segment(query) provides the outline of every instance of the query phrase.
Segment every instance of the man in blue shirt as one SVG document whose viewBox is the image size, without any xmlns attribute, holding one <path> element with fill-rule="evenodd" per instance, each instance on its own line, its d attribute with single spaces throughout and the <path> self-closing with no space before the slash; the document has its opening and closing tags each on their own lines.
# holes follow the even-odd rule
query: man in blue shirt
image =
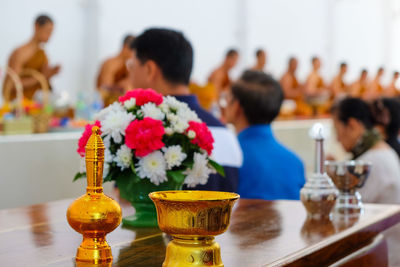
<svg viewBox="0 0 400 267">
<path fill-rule="evenodd" d="M 299 191 L 305 182 L 303 165 L 300 159 L 276 140 L 273 134 L 270 124 L 278 115 L 283 98 L 283 92 L 278 82 L 274 80 L 271 76 L 259 71 L 246 71 L 241 77 L 232 87 L 221 104 L 225 104 L 224 116 L 227 121 L 233 123 L 238 133 L 239 142 L 243 152 L 243 164 L 239 171 L 239 187 L 238 192 L 242 198 L 253 198 L 270 200 L 281 199 L 299 199 Z"/>
<path fill-rule="evenodd" d="M 173 30 L 167 29 L 152 28 L 145 31 L 134 40 L 131 45 L 133 52 L 133 56 L 129 62 L 128 67 L 134 88 L 152 88 L 165 95 L 173 95 L 180 101 L 187 103 L 190 108 L 195 111 L 200 119 L 207 124 L 213 135 L 215 141 L 213 151 L 211 157 L 224 167 L 226 177 L 222 177 L 218 174 L 212 174 L 205 185 L 198 185 L 190 190 L 210 190 L 236 192 L 238 184 L 238 169 L 241 165 L 242 161 L 242 156 L 240 147 L 233 133 L 227 129 L 224 125 L 209 113 L 200 107 L 199 103 L 196 96 L 190 94 L 188 86 L 193 63 L 193 51 L 190 42 L 186 39 L 182 33 Z"/>
</svg>

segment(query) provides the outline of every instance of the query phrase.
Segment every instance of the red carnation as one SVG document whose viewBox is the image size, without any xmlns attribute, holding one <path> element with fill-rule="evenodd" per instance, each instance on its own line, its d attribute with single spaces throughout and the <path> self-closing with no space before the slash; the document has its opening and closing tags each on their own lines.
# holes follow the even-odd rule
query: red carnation
<svg viewBox="0 0 400 267">
<path fill-rule="evenodd" d="M 125 131 L 125 142 L 128 147 L 135 150 L 135 155 L 138 157 L 143 157 L 149 154 L 155 150 L 160 149 L 166 145 L 162 142 L 162 138 L 165 132 L 162 121 L 153 119 L 149 117 L 147 117 L 142 120 L 135 120 L 129 124 Z"/>
<path fill-rule="evenodd" d="M 187 124 L 189 124 L 189 126 L 186 131 L 187 133 L 191 130 L 195 132 L 196 134 L 195 138 L 191 140 L 192 143 L 197 145 L 201 148 L 205 150 L 210 155 L 211 155 L 213 148 L 214 139 L 211 132 L 207 126 L 204 122 L 200 123 L 200 122 L 191 121 Z"/>
<path fill-rule="evenodd" d="M 150 102 L 159 105 L 163 102 L 163 99 L 162 94 L 157 93 L 157 92 L 152 89 L 144 89 L 138 88 L 140 89 L 128 90 L 124 96 L 119 97 L 119 102 L 123 103 L 124 102 L 132 98 L 136 98 L 136 104 L 137 106 L 141 106 L 145 104 Z"/>
<path fill-rule="evenodd" d="M 85 155 L 85 147 L 92 133 L 92 130 L 93 126 L 98 126 L 100 129 L 101 127 L 100 121 L 96 120 L 94 124 L 87 124 L 83 133 L 78 142 L 78 146 L 77 153 L 82 157 L 86 156 Z M 100 133 L 101 135 L 101 132 Z"/>
</svg>

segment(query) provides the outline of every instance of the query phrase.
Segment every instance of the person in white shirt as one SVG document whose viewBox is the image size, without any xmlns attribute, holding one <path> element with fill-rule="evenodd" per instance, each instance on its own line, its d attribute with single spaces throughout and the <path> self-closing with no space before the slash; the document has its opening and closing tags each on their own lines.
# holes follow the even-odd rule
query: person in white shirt
<svg viewBox="0 0 400 267">
<path fill-rule="evenodd" d="M 346 98 L 334 105 L 332 109 L 333 120 L 337 135 L 338 140 L 346 151 L 352 153 L 354 159 L 372 163 L 371 172 L 364 185 L 359 191 L 360 192 L 364 203 L 373 203 L 400 204 L 400 163 L 396 153 L 383 139 L 379 132 L 374 127 L 374 119 L 369 105 L 361 99 L 355 98 Z M 388 242 L 389 258 L 390 266 L 400 266 L 400 260 L 397 251 L 400 246 L 400 228 L 396 227 L 384 232 Z"/>
</svg>

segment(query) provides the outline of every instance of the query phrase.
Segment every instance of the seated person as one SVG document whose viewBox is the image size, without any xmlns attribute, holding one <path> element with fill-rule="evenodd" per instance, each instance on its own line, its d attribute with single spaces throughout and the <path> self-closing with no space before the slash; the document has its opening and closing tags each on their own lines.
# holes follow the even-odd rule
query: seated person
<svg viewBox="0 0 400 267">
<path fill-rule="evenodd" d="M 351 87 L 351 96 L 354 97 L 363 97 L 366 93 L 368 89 L 369 85 L 368 75 L 368 71 L 366 69 L 362 69 L 359 79 L 352 84 Z"/>
<path fill-rule="evenodd" d="M 332 82 L 331 87 L 333 95 L 333 98 L 338 99 L 340 99 L 346 97 L 348 94 L 348 86 L 345 84 L 344 79 L 344 75 L 346 74 L 347 70 L 347 65 L 344 61 L 340 64 L 340 68 L 339 72 L 334 78 Z"/>
<path fill-rule="evenodd" d="M 283 92 L 278 82 L 268 75 L 262 72 L 256 71 L 246 71 L 236 83 L 234 83 L 226 100 L 227 105 L 224 111 L 225 119 L 229 122 L 233 123 L 238 133 L 239 142 L 243 152 L 243 164 L 239 172 L 239 188 L 238 192 L 242 198 L 251 198 L 271 200 L 280 199 L 299 199 L 299 192 L 305 182 L 303 165 L 300 159 L 276 140 L 273 134 L 270 124 L 278 115 L 283 98 Z"/>
<path fill-rule="evenodd" d="M 23 73 L 24 70 L 33 70 L 38 72 L 43 75 L 50 88 L 50 79 L 59 73 L 61 66 L 59 65 L 50 65 L 47 55 L 44 49 L 44 45 L 48 42 L 52 34 L 54 26 L 53 20 L 49 16 L 42 14 L 37 17 L 34 24 L 34 32 L 32 38 L 26 43 L 15 49 L 10 56 L 8 63 L 8 66 L 20 76 L 23 87 L 23 93 L 25 98 L 32 100 L 35 93 L 42 88 L 37 79 Z M 14 99 L 16 95 L 16 91 L 9 77 L 7 76 L 4 82 L 3 93 L 5 100 L 10 100 Z"/>
<path fill-rule="evenodd" d="M 130 48 L 130 43 L 134 40 L 134 36 L 128 35 L 124 38 L 121 49 L 117 55 L 113 57 L 107 59 L 101 66 L 97 80 L 97 88 L 100 92 L 102 96 L 105 107 L 111 104 L 117 100 L 119 96 L 123 95 L 125 91 L 132 89 L 131 81 L 128 76 L 128 72 L 126 64 L 127 60 L 132 57 L 132 52 Z"/>
<path fill-rule="evenodd" d="M 198 185 L 190 190 L 212 190 L 233 192 L 237 192 L 238 176 L 238 169 L 242 162 L 242 155 L 237 140 L 232 132 L 227 129 L 223 124 L 200 106 L 196 96 L 190 94 L 189 85 L 193 62 L 193 50 L 191 44 L 182 33 L 173 30 L 152 28 L 147 30 L 136 38 L 131 45 L 133 51 L 132 64 L 129 65 L 130 76 L 132 80 L 134 88 L 152 88 L 165 95 L 173 95 L 180 101 L 187 103 L 190 108 L 196 112 L 199 118 L 209 126 L 215 140 L 212 158 L 224 167 L 225 171 L 226 177 L 222 177 L 217 174 L 212 174 L 206 185 Z"/>
<path fill-rule="evenodd" d="M 265 67 L 267 60 L 267 55 L 265 50 L 261 49 L 257 49 L 256 54 L 256 61 L 255 65 L 251 68 L 251 70 L 260 71 L 264 71 L 265 73 Z"/>
<path fill-rule="evenodd" d="M 383 99 L 378 99 L 373 102 L 372 107 L 373 114 L 375 121 L 376 126 L 382 135 L 384 139 L 391 147 L 397 154 L 400 158 L 400 143 L 398 139 L 400 127 L 400 100 L 393 98 L 381 98 Z"/>
<path fill-rule="evenodd" d="M 364 185 L 359 191 L 362 197 L 362 201 L 366 203 L 377 203 L 400 204 L 400 165 L 398 157 L 395 151 L 387 144 L 383 140 L 378 131 L 373 128 L 374 120 L 370 108 L 367 103 L 358 98 L 346 98 L 336 104 L 332 109 L 333 118 L 338 140 L 347 152 L 351 152 L 354 159 L 372 163 L 370 174 Z M 398 255 L 398 248 L 400 245 L 400 227 L 398 226 L 385 232 L 388 244 L 388 248 L 389 266 L 399 266 L 400 262 L 400 258 Z"/>
<path fill-rule="evenodd" d="M 400 77 L 400 73 L 396 71 L 393 74 L 392 79 L 389 85 L 386 90 L 385 95 L 389 97 L 395 97 L 399 96 L 400 92 L 400 88 L 397 87 L 398 78 Z"/>
<path fill-rule="evenodd" d="M 362 100 L 357 98 L 346 98 L 336 104 L 332 109 L 333 120 L 337 135 L 338 140 L 346 151 L 352 153 L 354 159 L 372 163 L 371 172 L 364 186 L 359 190 L 362 196 L 363 202 L 376 203 L 400 203 L 400 163 L 396 152 L 385 142 L 380 134 L 374 127 L 374 119 L 370 108 L 368 104 Z"/>
</svg>

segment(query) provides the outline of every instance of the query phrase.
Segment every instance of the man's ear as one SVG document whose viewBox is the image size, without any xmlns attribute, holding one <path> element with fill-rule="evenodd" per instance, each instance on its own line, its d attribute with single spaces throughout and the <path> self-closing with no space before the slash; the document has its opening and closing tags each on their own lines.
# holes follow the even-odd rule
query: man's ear
<svg viewBox="0 0 400 267">
<path fill-rule="evenodd" d="M 244 111 L 238 100 L 234 100 L 232 104 L 231 104 L 234 111 L 234 115 L 239 118 L 241 116 L 245 116 Z"/>
<path fill-rule="evenodd" d="M 363 128 L 364 128 L 363 124 L 361 122 L 354 118 L 349 118 L 347 124 L 347 128 L 348 126 L 351 131 L 355 131 L 357 132 L 361 130 Z"/>
<path fill-rule="evenodd" d="M 161 75 L 160 69 L 156 63 L 152 60 L 147 60 L 145 64 L 145 69 L 148 79 L 149 82 L 153 84 L 159 77 L 160 73 Z"/>
</svg>

